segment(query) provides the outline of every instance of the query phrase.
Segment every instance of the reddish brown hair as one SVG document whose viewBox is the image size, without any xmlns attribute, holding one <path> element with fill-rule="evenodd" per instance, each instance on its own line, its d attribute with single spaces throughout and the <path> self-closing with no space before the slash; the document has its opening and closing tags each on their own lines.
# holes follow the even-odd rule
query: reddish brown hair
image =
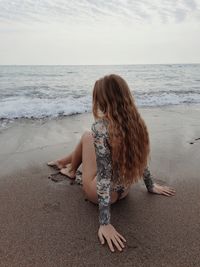
<svg viewBox="0 0 200 267">
<path fill-rule="evenodd" d="M 108 122 L 109 139 L 112 155 L 112 163 L 113 171 L 118 175 L 113 175 L 113 177 L 119 177 L 119 180 L 113 182 L 120 182 L 128 185 L 140 179 L 147 164 L 149 152 L 149 138 L 147 128 L 135 105 L 133 97 L 127 84 L 124 79 L 117 75 L 111 74 L 96 81 L 93 91 L 93 114 L 96 119 L 104 117 Z"/>
</svg>

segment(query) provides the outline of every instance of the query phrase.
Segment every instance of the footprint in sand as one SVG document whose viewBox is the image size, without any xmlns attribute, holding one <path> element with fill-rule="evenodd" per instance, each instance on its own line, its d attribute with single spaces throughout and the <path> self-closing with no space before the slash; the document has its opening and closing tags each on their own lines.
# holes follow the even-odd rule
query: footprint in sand
<svg viewBox="0 0 200 267">
<path fill-rule="evenodd" d="M 188 143 L 190 144 L 194 144 L 198 142 L 196 141 L 200 141 L 200 138 L 195 138 L 197 139 L 193 139 L 195 140 Z"/>
<path fill-rule="evenodd" d="M 70 179 L 66 176 L 63 175 L 58 172 L 54 173 L 49 175 L 48 178 L 52 180 L 52 181 L 58 183 L 56 182 L 69 181 L 70 186 L 71 185 L 75 184 L 82 185 L 82 172 L 79 170 L 77 170 L 76 174 L 76 178 L 74 179 Z"/>
<path fill-rule="evenodd" d="M 129 238 L 127 246 L 127 248 L 134 249 L 138 249 L 140 247 L 140 243 L 137 239 L 137 237 L 136 239 L 133 233 L 128 233 L 127 235 Z"/>
<path fill-rule="evenodd" d="M 67 179 L 68 178 L 62 175 L 58 172 L 56 173 L 51 174 L 47 177 L 50 179 L 54 182 L 59 182 L 63 181 Z"/>
<path fill-rule="evenodd" d="M 56 202 L 52 203 L 44 203 L 43 207 L 42 208 L 45 212 L 49 213 L 53 211 L 59 212 L 61 211 L 60 202 Z"/>
<path fill-rule="evenodd" d="M 132 233 L 127 233 L 128 238 L 127 243 L 127 249 L 132 250 L 136 250 L 137 253 L 141 255 L 141 257 L 151 257 L 151 250 L 147 244 L 142 242 L 138 239 L 136 238 L 134 233 L 130 232 Z"/>
</svg>

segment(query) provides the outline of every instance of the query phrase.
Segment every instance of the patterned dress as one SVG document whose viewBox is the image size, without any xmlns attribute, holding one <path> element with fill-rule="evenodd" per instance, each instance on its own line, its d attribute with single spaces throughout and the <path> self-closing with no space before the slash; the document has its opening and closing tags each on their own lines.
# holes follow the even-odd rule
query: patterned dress
<svg viewBox="0 0 200 267">
<path fill-rule="evenodd" d="M 115 191 L 119 193 L 123 192 L 127 188 L 125 186 L 120 184 L 114 185 L 113 180 L 117 181 L 114 179 L 118 177 L 112 177 L 113 172 L 112 171 L 112 159 L 110 147 L 108 141 L 109 138 L 108 133 L 108 122 L 104 119 L 99 119 L 92 124 L 92 133 L 94 140 L 94 144 L 96 153 L 97 171 L 97 189 L 99 208 L 99 222 L 102 226 L 110 223 L 110 209 L 111 191 Z M 153 187 L 153 182 L 152 177 L 148 168 L 146 168 L 144 172 L 143 177 L 147 189 L 150 193 Z"/>
</svg>

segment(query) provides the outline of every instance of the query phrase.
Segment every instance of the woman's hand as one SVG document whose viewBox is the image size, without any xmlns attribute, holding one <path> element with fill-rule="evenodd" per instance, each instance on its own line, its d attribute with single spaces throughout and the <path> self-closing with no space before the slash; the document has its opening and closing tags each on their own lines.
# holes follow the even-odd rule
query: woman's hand
<svg viewBox="0 0 200 267">
<path fill-rule="evenodd" d="M 101 243 L 101 244 L 105 244 L 105 238 L 111 251 L 114 252 L 114 245 L 120 252 L 125 247 L 123 243 L 124 242 L 126 242 L 125 238 L 116 231 L 114 227 L 110 224 L 106 225 L 100 225 L 98 232 L 98 236 Z"/>
<path fill-rule="evenodd" d="M 152 193 L 159 194 L 167 196 L 174 196 L 175 194 L 175 189 L 172 188 L 167 186 L 164 186 L 154 183 L 152 188 L 150 192 Z"/>
</svg>

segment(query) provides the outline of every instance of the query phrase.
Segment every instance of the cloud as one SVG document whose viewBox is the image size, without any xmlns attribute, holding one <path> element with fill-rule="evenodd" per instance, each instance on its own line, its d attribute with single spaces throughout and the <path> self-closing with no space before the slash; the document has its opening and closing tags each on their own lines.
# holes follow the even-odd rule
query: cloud
<svg viewBox="0 0 200 267">
<path fill-rule="evenodd" d="M 151 0 L 153 1 L 145 0 L 98 0 L 99 1 L 91 0 L 76 0 L 72 1 L 58 0 L 42 0 L 44 1 L 36 0 L 16 0 L 10 1 L 4 0 L 0 0 L 0 21 L 7 22 L 25 22 L 29 23 L 38 22 L 48 23 L 55 22 L 87 23 L 109 21 L 119 21 L 123 24 L 123 21 L 141 23 L 147 23 L 156 21 L 162 23 L 167 23 L 171 22 L 180 23 L 184 21 L 188 18 L 193 19 L 199 19 L 200 15 L 200 3 L 194 0 Z"/>
<path fill-rule="evenodd" d="M 200 62 L 200 37 L 199 33 L 200 21 L 200 1 L 190 0 L 95 0 L 0 0 L 0 64 L 90 64 L 155 63 Z"/>
</svg>

